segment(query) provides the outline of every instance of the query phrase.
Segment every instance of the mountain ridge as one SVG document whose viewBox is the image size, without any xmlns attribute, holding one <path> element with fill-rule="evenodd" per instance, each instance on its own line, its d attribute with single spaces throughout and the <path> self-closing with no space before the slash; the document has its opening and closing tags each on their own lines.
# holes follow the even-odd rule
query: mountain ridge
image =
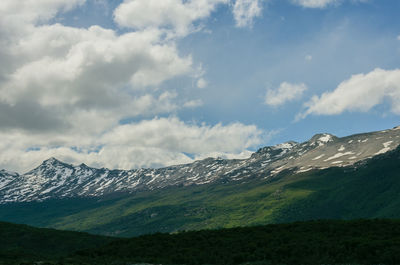
<svg viewBox="0 0 400 265">
<path fill-rule="evenodd" d="M 40 227 L 55 228 L 65 230 L 83 231 L 96 234 L 125 237 L 160 232 L 168 233 L 185 230 L 195 230 L 236 227 L 321 219 L 339 219 L 344 220 L 362 218 L 400 218 L 400 175 L 400 146 L 393 150 L 358 162 L 350 166 L 311 170 L 306 172 L 298 173 L 288 170 L 283 170 L 273 177 L 266 179 L 255 176 L 237 181 L 222 180 L 202 185 L 168 186 L 162 189 L 137 191 L 132 193 L 117 193 L 96 197 L 51 198 L 43 201 L 14 202 L 0 205 L 0 220 L 16 223 L 22 223 Z"/>
<path fill-rule="evenodd" d="M 284 170 L 290 170 L 296 173 L 305 172 L 314 169 L 322 169 L 336 166 L 344 167 L 394 149 L 400 144 L 400 125 L 392 129 L 352 135 L 340 138 L 328 133 L 316 134 L 309 140 L 302 143 L 291 141 L 276 145 L 263 147 L 246 159 L 234 159 L 208 158 L 190 163 L 154 169 L 148 168 L 124 170 L 101 168 L 93 168 L 84 164 L 76 165 L 67 164 L 53 157 L 46 160 L 39 166 L 24 174 L 15 173 L 4 170 L 0 170 L 0 204 L 14 202 L 41 201 L 52 198 L 97 197 L 114 193 L 161 189 L 166 187 L 175 186 L 201 185 L 218 181 L 235 181 L 257 177 L 261 179 L 267 179 L 272 178 Z"/>
</svg>

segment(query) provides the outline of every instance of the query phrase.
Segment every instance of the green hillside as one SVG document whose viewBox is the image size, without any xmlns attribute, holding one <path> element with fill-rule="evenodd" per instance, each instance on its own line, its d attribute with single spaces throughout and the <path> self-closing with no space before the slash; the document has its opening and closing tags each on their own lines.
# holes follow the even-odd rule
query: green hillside
<svg viewBox="0 0 400 265">
<path fill-rule="evenodd" d="M 117 236 L 131 236 L 156 232 L 170 232 L 182 230 L 193 230 L 223 228 L 318 219 L 392 218 L 400 218 L 400 147 L 397 150 L 381 155 L 353 167 L 343 168 L 333 168 L 297 174 L 285 172 L 268 181 L 259 178 L 249 179 L 243 182 L 223 182 L 207 185 L 171 188 L 133 194 L 123 194 L 110 198 L 64 200 L 35 203 L 0 205 L 0 220 L 61 229 L 85 231 L 98 234 Z"/>
<path fill-rule="evenodd" d="M 76 251 L 88 248 L 95 248 L 111 242 L 116 239 L 107 237 L 91 235 L 86 233 L 61 231 L 50 229 L 46 229 L 34 228 L 26 225 L 22 225 L 0 222 L 0 264 L 18 264 L 26 261 L 48 259 L 57 259 L 64 256 L 70 255 Z"/>
</svg>

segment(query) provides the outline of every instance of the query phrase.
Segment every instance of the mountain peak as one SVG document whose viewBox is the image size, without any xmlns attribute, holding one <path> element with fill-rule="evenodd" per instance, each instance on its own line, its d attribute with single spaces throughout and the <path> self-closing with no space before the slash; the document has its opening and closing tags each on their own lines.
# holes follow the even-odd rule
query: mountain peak
<svg viewBox="0 0 400 265">
<path fill-rule="evenodd" d="M 54 157 L 50 157 L 49 159 L 43 161 L 39 167 L 36 169 L 43 168 L 48 168 L 60 166 L 65 166 L 66 164 L 59 160 Z"/>
<path fill-rule="evenodd" d="M 290 141 L 286 142 L 283 143 L 279 144 L 278 144 L 272 147 L 279 149 L 291 149 L 296 146 L 298 145 L 298 143 L 294 141 Z"/>
<path fill-rule="evenodd" d="M 41 164 L 48 164 L 61 163 L 61 161 L 60 161 L 54 157 L 50 157 L 50 158 L 42 162 L 44 163 Z"/>
<path fill-rule="evenodd" d="M 329 142 L 332 142 L 337 139 L 337 137 L 331 134 L 327 133 L 321 133 L 313 136 L 308 142 L 312 143 L 325 144 Z"/>
<path fill-rule="evenodd" d="M 88 167 L 85 163 L 81 163 L 78 167 L 83 168 L 88 168 Z"/>
</svg>

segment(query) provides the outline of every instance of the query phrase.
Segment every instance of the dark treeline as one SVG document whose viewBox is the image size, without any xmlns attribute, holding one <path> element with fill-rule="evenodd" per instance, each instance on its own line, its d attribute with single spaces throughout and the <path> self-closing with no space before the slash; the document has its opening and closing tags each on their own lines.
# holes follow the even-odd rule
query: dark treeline
<svg viewBox="0 0 400 265">
<path fill-rule="evenodd" d="M 79 252 L 81 258 L 94 258 L 111 261 L 122 257 L 126 261 L 144 262 L 160 264 L 241 264 L 247 262 L 263 262 L 260 264 L 340 264 L 400 264 L 400 222 L 385 220 L 360 220 L 358 221 L 316 221 L 243 228 L 239 228 L 180 233 L 175 235 L 163 234 L 156 234 L 118 241 L 94 251 L 83 251 Z"/>
<path fill-rule="evenodd" d="M 48 258 L 48 264 L 130 264 L 140 263 L 161 264 L 281 264 L 400 264 L 400 221 L 392 220 L 354 220 L 352 221 L 314 221 L 241 228 L 184 232 L 173 234 L 156 234 L 117 240 L 99 247 L 83 250 L 57 258 Z M 2 263 L 5 264 L 23 264 L 21 259 L 12 263 Z M 29 259 L 25 259 L 25 264 L 33 264 Z"/>
</svg>

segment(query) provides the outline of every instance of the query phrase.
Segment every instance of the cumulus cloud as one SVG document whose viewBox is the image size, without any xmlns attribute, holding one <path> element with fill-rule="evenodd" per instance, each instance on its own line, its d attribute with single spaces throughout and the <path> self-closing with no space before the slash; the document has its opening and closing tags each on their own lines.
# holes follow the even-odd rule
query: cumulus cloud
<svg viewBox="0 0 400 265">
<path fill-rule="evenodd" d="M 339 2 L 339 0 L 292 0 L 293 3 L 307 8 L 324 8 L 328 6 L 329 5 L 334 4 Z"/>
<path fill-rule="evenodd" d="M 85 4 L 86 0 L 1 0 L 0 5 L 0 138 L 0 167 L 23 172 L 52 156 L 74 163 L 84 162 L 93 166 L 128 169 L 136 167 L 161 166 L 193 161 L 191 157 L 203 157 L 216 154 L 228 157 L 241 157 L 248 152 L 248 148 L 257 146 L 263 138 L 263 132 L 254 126 L 237 123 L 226 125 L 188 124 L 176 118 L 157 118 L 157 114 L 169 117 L 181 109 L 201 106 L 203 102 L 199 99 L 182 99 L 176 90 L 162 90 L 159 86 L 168 80 L 184 76 L 194 79 L 198 87 L 206 86 L 202 68 L 196 67 L 190 55 L 181 55 L 177 47 L 177 40 L 195 30 L 199 21 L 206 18 L 221 4 L 227 4 L 229 0 L 194 0 L 190 1 L 172 0 L 159 1 L 151 0 L 125 0 L 114 12 L 114 19 L 121 26 L 126 27 L 122 33 L 95 25 L 87 28 L 75 28 L 56 23 L 58 15 Z M 101 0 L 95 0 L 99 4 L 106 3 Z"/>
<path fill-rule="evenodd" d="M 297 5 L 299 5 L 306 8 L 325 8 L 329 6 L 330 5 L 338 5 L 345 1 L 346 0 L 292 0 L 293 3 Z M 370 0 L 350 0 L 351 3 L 362 3 L 367 2 Z"/>
<path fill-rule="evenodd" d="M 158 28 L 170 29 L 175 33 L 181 36 L 184 36 L 194 29 L 193 23 L 209 16 L 211 12 L 215 10 L 218 4 L 226 3 L 230 0 L 190 0 L 186 1 L 178 0 L 165 0 L 161 1 L 157 0 L 126 0 L 115 10 L 114 15 L 115 21 L 121 26 L 135 29 Z"/>
<path fill-rule="evenodd" d="M 45 0 L 31 0 L 19 1 L 5 0 L 0 3 L 1 24 L 7 28 L 16 24 L 32 23 L 41 22 L 47 21 L 55 16 L 58 12 L 65 12 L 85 3 L 87 0 L 55 0 L 51 1 Z"/>
<path fill-rule="evenodd" d="M 16 101 L 27 96 L 30 98 L 35 97 L 43 106 L 65 104 L 94 104 L 98 103 L 102 105 L 114 104 L 112 95 L 118 95 L 115 90 L 129 83 L 133 88 L 138 87 L 155 86 L 166 80 L 186 73 L 190 71 L 192 62 L 190 57 L 183 58 L 179 56 L 174 45 L 163 44 L 159 43 L 159 31 L 145 31 L 129 33 L 117 37 L 113 31 L 94 26 L 87 29 L 73 29 L 58 24 L 36 28 L 32 33 L 18 39 L 18 43 L 13 50 L 13 54 L 21 56 L 27 59 L 14 69 L 10 69 L 7 82 L 2 85 L 0 98 L 12 104 Z"/>
<path fill-rule="evenodd" d="M 75 28 L 48 22 L 59 13 L 70 10 L 84 3 L 84 0 L 28 1 L 3 0 L 0 4 L 0 107 L 2 111 L 0 118 L 0 129 L 13 128 L 43 130 L 72 129 L 91 122 L 84 121 L 83 117 L 96 121 L 98 130 L 102 130 L 126 117 L 141 115 L 150 115 L 177 110 L 174 93 L 167 91 L 163 93 L 149 89 L 175 77 L 193 73 L 191 56 L 181 57 L 173 41 L 164 41 L 161 30 L 155 29 L 129 32 L 119 35 L 114 31 L 97 26 L 86 28 Z"/>
<path fill-rule="evenodd" d="M 185 102 L 183 106 L 187 108 L 194 108 L 199 107 L 203 105 L 203 101 L 199 99 L 195 100 L 193 100 L 186 102 Z"/>
<path fill-rule="evenodd" d="M 261 1 L 259 0 L 236 0 L 235 4 L 234 5 L 233 12 L 237 27 L 248 27 L 252 25 L 253 23 L 254 18 L 261 16 L 262 12 Z"/>
<path fill-rule="evenodd" d="M 293 84 L 286 82 L 284 82 L 280 84 L 280 86 L 276 89 L 268 89 L 266 95 L 265 100 L 265 104 L 275 107 L 282 105 L 287 102 L 296 100 L 300 99 L 304 92 L 305 91 L 307 90 L 307 86 L 303 83 L 299 84 Z"/>
<path fill-rule="evenodd" d="M 304 118 L 309 115 L 335 115 L 340 114 L 346 111 L 361 112 L 366 112 L 370 110 L 374 107 L 385 102 L 386 99 L 390 103 L 391 111 L 395 114 L 400 115 L 400 69 L 390 70 L 385 70 L 377 68 L 369 73 L 353 75 L 350 79 L 343 81 L 334 91 L 324 93 L 320 96 L 314 96 L 310 101 L 305 104 L 306 110 L 298 115 L 298 118 Z"/>
<path fill-rule="evenodd" d="M 203 78 L 199 78 L 196 83 L 197 87 L 203 89 L 201 88 L 205 88 L 208 84 L 207 81 Z"/>
<path fill-rule="evenodd" d="M 112 130 L 105 133 L 83 135 L 73 134 L 69 135 L 63 134 L 53 134 L 49 143 L 49 135 L 43 134 L 29 134 L 18 132 L 12 134 L 0 133 L 2 140 L 0 144 L 0 149 L 9 151 L 0 153 L 0 166 L 15 170 L 24 171 L 30 169 L 38 164 L 38 159 L 44 159 L 53 156 L 68 162 L 75 163 L 84 162 L 93 166 L 103 166 L 111 168 L 120 168 L 127 169 L 143 167 L 163 166 L 190 162 L 194 160 L 185 154 L 192 154 L 196 159 L 210 156 L 241 157 L 249 153 L 246 149 L 257 146 L 269 136 L 253 125 L 245 125 L 238 123 L 223 125 L 219 124 L 212 126 L 204 124 L 187 124 L 177 118 L 171 118 L 156 118 L 129 124 L 115 126 Z"/>
</svg>

